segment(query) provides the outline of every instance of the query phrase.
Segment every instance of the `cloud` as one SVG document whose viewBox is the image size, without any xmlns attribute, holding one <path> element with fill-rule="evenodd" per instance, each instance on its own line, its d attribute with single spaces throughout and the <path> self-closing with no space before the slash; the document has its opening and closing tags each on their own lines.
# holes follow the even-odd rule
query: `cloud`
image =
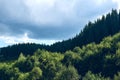
<svg viewBox="0 0 120 80">
<path fill-rule="evenodd" d="M 80 31 L 88 21 L 93 20 L 100 16 L 100 15 L 104 14 L 108 12 L 113 8 L 118 8 L 118 4 L 117 0 L 116 1 L 112 0 L 70 0 L 0 0 L 0 36 L 4 36 L 3 38 L 9 37 L 12 42 L 14 43 L 17 38 L 22 36 L 26 37 L 23 35 L 26 33 L 28 38 L 28 42 L 32 40 L 33 42 L 37 39 L 41 41 L 42 40 L 49 40 L 56 41 L 60 40 L 67 39 L 74 36 L 75 35 L 80 32 Z M 16 42 L 22 42 L 24 41 L 19 40 Z M 13 41 L 11 40 L 12 38 L 13 40 Z"/>
<path fill-rule="evenodd" d="M 117 3 L 118 10 L 119 8 L 120 10 L 120 0 L 114 0 L 112 1 Z"/>
<path fill-rule="evenodd" d="M 58 41 L 62 41 L 60 40 L 42 40 L 44 39 L 39 40 L 35 39 L 31 39 L 29 38 L 27 33 L 23 33 L 25 34 L 22 36 L 17 37 L 11 36 L 0 36 L 0 47 L 4 47 L 8 45 L 16 44 L 23 43 L 29 43 L 27 42 L 32 43 L 37 43 L 40 44 L 38 43 L 50 45 L 55 42 Z"/>
</svg>

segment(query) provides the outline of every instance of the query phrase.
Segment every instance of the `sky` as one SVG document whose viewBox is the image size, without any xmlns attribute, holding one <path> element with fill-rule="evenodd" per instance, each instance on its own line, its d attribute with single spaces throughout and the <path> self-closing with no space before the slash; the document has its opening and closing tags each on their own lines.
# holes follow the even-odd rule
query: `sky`
<svg viewBox="0 0 120 80">
<path fill-rule="evenodd" d="M 28 42 L 32 43 L 47 44 L 49 45 L 55 42 L 65 40 L 75 36 L 77 34 L 81 31 L 88 22 L 89 21 L 93 21 L 100 17 L 102 16 L 100 15 L 106 14 L 112 10 L 112 9 L 116 9 L 119 10 L 120 8 L 120 0 L 0 0 L 0 47 L 2 47 L 14 44 L 23 43 L 28 43 Z"/>
</svg>

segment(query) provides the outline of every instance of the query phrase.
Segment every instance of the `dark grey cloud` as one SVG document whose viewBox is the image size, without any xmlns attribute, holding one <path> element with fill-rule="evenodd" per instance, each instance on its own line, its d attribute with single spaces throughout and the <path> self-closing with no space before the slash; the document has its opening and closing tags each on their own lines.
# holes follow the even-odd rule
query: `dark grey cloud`
<svg viewBox="0 0 120 80">
<path fill-rule="evenodd" d="M 20 22 L 20 23 L 26 20 L 27 19 L 24 19 L 28 17 L 29 13 L 27 9 L 29 9 L 27 7 L 23 2 L 23 0 L 9 0 L 11 1 L 7 0 L 0 0 L 0 20 L 1 22 L 12 23 Z"/>
<path fill-rule="evenodd" d="M 51 2 L 48 0 L 7 0 L 0 0 L 0 36 L 13 36 L 18 37 L 16 36 L 21 36 L 25 33 L 28 33 L 28 37 L 34 39 L 44 39 L 48 40 L 49 39 L 53 39 L 60 40 L 69 38 L 77 34 L 84 26 L 89 20 L 92 20 L 105 13 L 110 11 L 113 8 L 117 8 L 117 7 L 116 3 L 113 3 L 112 0 L 71 0 L 51 0 Z"/>
<path fill-rule="evenodd" d="M 59 39 L 60 40 L 70 38 L 72 36 L 74 35 L 70 33 L 73 32 L 71 33 L 76 33 L 76 32 L 78 29 L 78 27 L 76 27 L 77 25 L 75 26 L 74 24 L 72 28 L 71 25 L 67 24 L 65 24 L 60 26 L 48 25 L 43 25 L 39 26 L 30 24 L 1 24 L 0 27 L 1 29 L 0 36 L 4 35 L 9 36 L 14 36 L 12 35 L 17 36 L 21 36 L 25 33 L 28 33 L 28 35 L 30 38 L 37 39 L 57 39 L 55 40 Z M 67 38 L 66 36 L 67 34 Z"/>
</svg>

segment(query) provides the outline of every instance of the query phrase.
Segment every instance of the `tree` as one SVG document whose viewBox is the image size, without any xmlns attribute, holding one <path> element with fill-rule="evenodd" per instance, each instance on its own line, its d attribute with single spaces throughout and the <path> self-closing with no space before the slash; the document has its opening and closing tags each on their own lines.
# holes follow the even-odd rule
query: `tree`
<svg viewBox="0 0 120 80">
<path fill-rule="evenodd" d="M 88 71 L 84 77 L 83 76 L 82 80 L 111 80 L 109 78 L 105 78 L 100 75 L 102 74 L 94 74 L 90 71 Z"/>
<path fill-rule="evenodd" d="M 40 79 L 42 76 L 42 70 L 38 67 L 34 67 L 30 73 L 29 78 L 31 80 L 40 80 Z"/>
<path fill-rule="evenodd" d="M 32 58 L 28 56 L 26 59 L 21 59 L 24 58 L 23 56 L 19 58 L 17 62 L 16 60 L 16 64 L 15 62 L 14 66 L 19 68 L 20 72 L 28 72 L 32 70 L 34 66 L 34 62 Z"/>
<path fill-rule="evenodd" d="M 115 75 L 114 76 L 114 80 L 120 80 L 120 72 L 119 72 Z"/>
<path fill-rule="evenodd" d="M 68 66 L 68 68 L 63 67 L 65 68 L 59 72 L 59 74 L 55 80 L 79 80 L 80 79 L 80 75 L 79 77 L 77 70 L 72 66 Z"/>
<path fill-rule="evenodd" d="M 26 60 L 26 57 L 22 54 L 24 53 L 20 53 L 18 60 L 19 61 L 17 62 Z"/>
<path fill-rule="evenodd" d="M 16 80 L 32 80 L 30 79 L 29 78 L 29 73 L 20 73 L 18 79 Z M 12 79 L 15 80 L 17 79 Z"/>
</svg>

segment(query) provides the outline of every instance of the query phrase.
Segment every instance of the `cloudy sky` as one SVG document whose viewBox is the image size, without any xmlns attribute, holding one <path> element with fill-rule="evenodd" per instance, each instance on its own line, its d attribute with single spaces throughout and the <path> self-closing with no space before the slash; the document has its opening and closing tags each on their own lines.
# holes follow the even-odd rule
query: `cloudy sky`
<svg viewBox="0 0 120 80">
<path fill-rule="evenodd" d="M 111 11 L 112 7 L 114 9 L 119 9 L 120 7 L 120 0 L 0 0 L 0 47 L 18 43 L 24 43 L 31 42 L 40 43 L 51 44 L 57 41 L 65 40 L 69 38 L 74 36 L 79 33 L 84 26 L 89 21 L 93 21 L 98 18 L 102 15 L 107 13 Z"/>
</svg>

